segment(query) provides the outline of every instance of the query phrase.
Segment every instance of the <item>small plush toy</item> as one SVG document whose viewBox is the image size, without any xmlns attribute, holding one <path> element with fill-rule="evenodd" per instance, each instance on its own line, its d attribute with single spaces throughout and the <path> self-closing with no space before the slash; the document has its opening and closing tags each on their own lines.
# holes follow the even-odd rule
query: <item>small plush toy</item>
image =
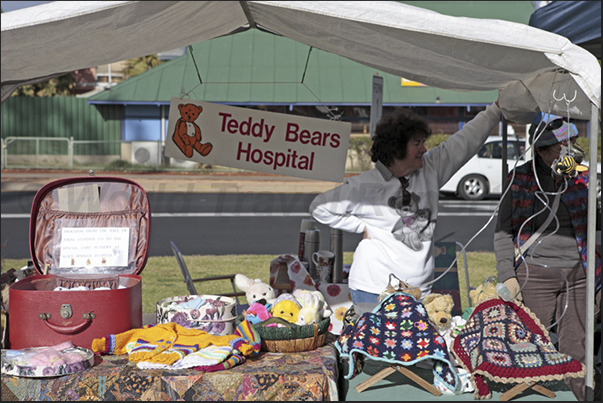
<svg viewBox="0 0 603 403">
<path fill-rule="evenodd" d="M 464 325 L 466 321 L 459 316 L 452 316 L 451 312 L 454 306 L 454 302 L 452 296 L 448 294 L 431 293 L 423 298 L 422 302 L 428 315 L 429 320 L 433 324 L 440 335 L 444 337 L 450 350 L 452 347 L 452 343 L 454 338 Z"/>
<path fill-rule="evenodd" d="M 245 317 L 248 322 L 252 324 L 256 324 L 264 321 L 272 317 L 272 314 L 268 310 L 266 306 L 258 302 L 253 302 L 245 312 Z"/>
<path fill-rule="evenodd" d="M 383 292 L 379 295 L 378 299 L 380 303 L 385 297 L 396 292 L 404 292 L 414 297 L 418 302 L 421 296 L 421 292 L 420 288 L 414 287 L 403 281 L 398 279 L 394 274 L 390 274 L 388 284 Z"/>
<path fill-rule="evenodd" d="M 299 304 L 290 300 L 284 299 L 274 305 L 271 311 L 273 317 L 278 317 L 292 323 L 297 323 L 300 310 Z"/>
<path fill-rule="evenodd" d="M 427 312 L 430 321 L 436 328 L 439 331 L 448 327 L 452 321 L 451 311 L 454 306 L 454 302 L 451 295 L 445 294 L 431 293 L 424 297 L 422 302 Z"/>
<path fill-rule="evenodd" d="M 463 315 L 463 319 L 468 320 L 471 315 L 476 307 L 483 302 L 493 299 L 500 298 L 496 288 L 498 281 L 494 275 L 485 279 L 481 285 L 476 288 L 469 291 L 469 295 L 472 302 L 472 307 L 465 308 Z"/>
<path fill-rule="evenodd" d="M 496 282 L 490 280 L 488 277 L 483 283 L 469 293 L 473 306 L 476 306 L 485 301 L 497 298 L 499 298 L 496 289 Z"/>
<path fill-rule="evenodd" d="M 299 301 L 302 301 L 302 307 L 299 313 L 297 323 L 299 325 L 306 325 L 315 322 L 319 322 L 323 319 L 331 315 L 332 311 L 327 308 L 324 297 L 320 291 L 295 290 L 293 294 Z"/>
<path fill-rule="evenodd" d="M 312 294 L 306 294 L 305 297 L 304 304 L 298 315 L 298 319 L 296 323 L 299 325 L 305 325 L 313 323 L 322 320 L 322 306 L 321 302 L 317 296 Z"/>
<path fill-rule="evenodd" d="M 275 305 L 282 301 L 287 300 L 294 302 L 301 310 L 301 305 L 297 299 L 293 294 L 285 292 L 285 293 L 280 294 L 274 301 L 274 305 Z"/>
<path fill-rule="evenodd" d="M 264 305 L 272 306 L 276 297 L 275 292 L 272 287 L 258 279 L 253 280 L 242 274 L 237 274 L 235 277 L 235 285 L 241 290 L 246 293 L 247 302 L 249 306 L 255 302 L 259 302 Z"/>
<path fill-rule="evenodd" d="M 454 306 L 454 302 L 452 296 L 448 294 L 431 293 L 423 298 L 422 303 L 427 313 L 429 320 L 446 343 L 449 352 L 453 352 L 453 345 L 454 339 L 458 333 L 467 322 L 459 316 L 452 316 L 451 311 Z M 450 353 L 450 360 L 454 371 L 458 374 L 461 385 L 459 393 L 473 392 L 473 387 L 470 381 L 470 374 L 457 363 L 453 355 Z M 435 386 L 443 392 L 447 394 L 454 394 L 455 392 L 449 389 L 444 385 L 440 383 Z"/>
</svg>

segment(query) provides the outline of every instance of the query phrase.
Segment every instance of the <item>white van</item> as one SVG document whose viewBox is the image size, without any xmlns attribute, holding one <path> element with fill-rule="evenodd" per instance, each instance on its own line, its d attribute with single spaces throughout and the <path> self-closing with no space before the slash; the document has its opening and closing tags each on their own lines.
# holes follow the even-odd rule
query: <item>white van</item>
<svg viewBox="0 0 603 403">
<path fill-rule="evenodd" d="M 480 200 L 489 195 L 501 195 L 504 189 L 501 189 L 502 179 L 502 162 L 503 138 L 500 136 L 490 136 L 477 154 L 470 159 L 440 190 L 443 193 L 453 193 L 465 200 Z M 516 163 L 520 165 L 530 158 L 523 155 L 525 148 L 525 140 L 507 137 L 507 160 L 508 170 L 514 169 Z"/>
</svg>

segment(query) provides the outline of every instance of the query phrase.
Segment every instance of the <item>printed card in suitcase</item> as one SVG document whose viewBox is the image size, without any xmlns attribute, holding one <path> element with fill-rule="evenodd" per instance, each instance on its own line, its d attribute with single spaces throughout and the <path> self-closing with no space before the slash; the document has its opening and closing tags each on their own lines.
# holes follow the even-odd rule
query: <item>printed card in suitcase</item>
<svg viewBox="0 0 603 403">
<path fill-rule="evenodd" d="M 68 340 L 78 347 L 90 348 L 93 339 L 142 327 L 142 291 L 140 274 L 147 261 L 150 230 L 150 209 L 147 194 L 138 184 L 125 178 L 92 176 L 88 177 L 61 179 L 48 184 L 38 191 L 33 202 L 30 221 L 30 250 L 33 263 L 40 275 L 31 276 L 11 285 L 9 291 L 9 340 L 11 349 L 18 349 L 54 345 Z"/>
</svg>

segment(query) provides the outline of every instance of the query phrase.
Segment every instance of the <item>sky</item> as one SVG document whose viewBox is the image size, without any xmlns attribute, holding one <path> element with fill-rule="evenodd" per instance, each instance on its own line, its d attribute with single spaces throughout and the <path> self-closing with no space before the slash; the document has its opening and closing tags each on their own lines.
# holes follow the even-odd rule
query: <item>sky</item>
<svg viewBox="0 0 603 403">
<path fill-rule="evenodd" d="M 14 11 L 15 10 L 34 6 L 46 3 L 50 3 L 52 1 L 0 1 L 2 10 L 4 12 Z"/>
</svg>

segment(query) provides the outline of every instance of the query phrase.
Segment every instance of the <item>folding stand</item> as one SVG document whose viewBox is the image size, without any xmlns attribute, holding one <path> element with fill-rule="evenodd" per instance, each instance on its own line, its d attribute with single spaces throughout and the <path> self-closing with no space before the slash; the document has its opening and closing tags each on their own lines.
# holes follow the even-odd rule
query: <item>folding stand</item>
<svg viewBox="0 0 603 403">
<path fill-rule="evenodd" d="M 499 399 L 502 401 L 508 401 L 510 400 L 530 387 L 537 392 L 547 397 L 551 398 L 555 398 L 556 394 L 550 390 L 536 383 L 532 382 L 525 382 L 516 385 L 500 396 Z"/>
<path fill-rule="evenodd" d="M 390 365 L 389 367 L 385 368 L 365 381 L 356 386 L 355 388 L 358 393 L 360 393 L 369 387 L 373 385 L 379 381 L 385 378 L 396 371 L 398 371 L 416 383 L 435 396 L 440 396 L 442 392 L 419 376 L 403 366 L 397 365 Z"/>
</svg>

